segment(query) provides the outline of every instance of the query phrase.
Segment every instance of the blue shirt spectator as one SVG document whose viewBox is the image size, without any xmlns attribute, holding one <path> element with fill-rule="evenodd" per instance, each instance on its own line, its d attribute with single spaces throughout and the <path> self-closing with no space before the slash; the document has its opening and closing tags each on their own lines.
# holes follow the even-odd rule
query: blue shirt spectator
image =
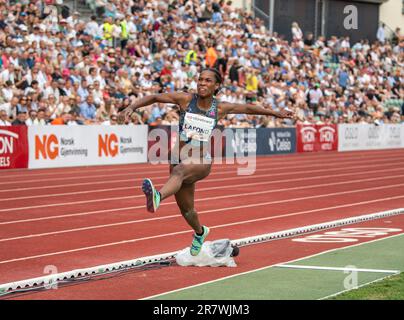
<svg viewBox="0 0 404 320">
<path fill-rule="evenodd" d="M 85 119 L 90 120 L 95 120 L 96 116 L 96 108 L 94 104 L 94 98 L 90 95 L 89 95 L 86 100 L 86 101 L 81 104 L 80 105 L 80 115 L 84 117 Z"/>
<path fill-rule="evenodd" d="M 81 85 L 77 91 L 77 94 L 81 97 L 81 101 L 85 101 L 89 95 L 89 93 L 86 87 L 86 85 L 82 85 L 82 87 Z M 84 80 L 82 80 L 82 82 L 87 82 Z"/>
<path fill-rule="evenodd" d="M 150 122 L 154 122 L 158 117 L 163 118 L 165 112 L 164 108 L 162 108 L 157 105 L 153 107 Z"/>
<path fill-rule="evenodd" d="M 222 16 L 220 12 L 214 12 L 212 16 L 212 22 L 216 23 L 220 23 L 224 21 L 223 20 Z"/>
<path fill-rule="evenodd" d="M 346 88 L 347 87 L 349 78 L 349 74 L 344 70 L 342 70 L 339 74 L 339 85 L 344 88 Z"/>
</svg>

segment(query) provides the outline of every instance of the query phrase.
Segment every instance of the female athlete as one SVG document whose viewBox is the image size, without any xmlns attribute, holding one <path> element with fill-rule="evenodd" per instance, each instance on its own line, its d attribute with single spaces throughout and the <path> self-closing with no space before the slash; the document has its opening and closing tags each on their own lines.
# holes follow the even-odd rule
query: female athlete
<svg viewBox="0 0 404 320">
<path fill-rule="evenodd" d="M 198 255 L 209 232 L 209 228 L 200 224 L 194 204 L 195 183 L 207 177 L 211 170 L 212 161 L 206 147 L 209 142 L 213 130 L 216 126 L 219 119 L 224 117 L 228 114 L 242 114 L 265 115 L 283 118 L 294 118 L 294 112 L 283 110 L 278 112 L 273 110 L 250 104 L 236 104 L 217 101 L 215 96 L 218 92 L 222 82 L 222 77 L 217 69 L 205 69 L 200 74 L 197 85 L 197 94 L 193 94 L 181 92 L 167 93 L 147 96 L 135 101 L 132 105 L 123 110 L 120 114 L 121 121 L 127 120 L 135 110 L 156 103 L 166 103 L 179 105 L 180 110 L 179 135 L 179 150 L 181 157 L 177 160 L 179 164 L 170 164 L 170 178 L 158 192 L 150 179 L 144 179 L 142 189 L 146 197 L 146 204 L 148 212 L 155 212 L 163 200 L 170 196 L 174 195 L 182 215 L 195 232 L 189 253 L 194 256 Z M 192 145 L 200 152 L 196 152 L 197 156 L 189 155 L 188 151 L 184 157 L 181 151 L 185 147 Z"/>
</svg>

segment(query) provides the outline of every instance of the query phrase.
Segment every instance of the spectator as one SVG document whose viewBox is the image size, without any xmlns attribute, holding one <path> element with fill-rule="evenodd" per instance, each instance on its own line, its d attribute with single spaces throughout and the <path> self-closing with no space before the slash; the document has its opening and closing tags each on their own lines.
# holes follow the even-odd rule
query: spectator
<svg viewBox="0 0 404 320">
<path fill-rule="evenodd" d="M 304 45 L 310 48 L 313 47 L 314 43 L 315 43 L 314 38 L 314 37 L 313 33 L 309 32 L 311 33 L 308 33 L 304 41 Z"/>
<path fill-rule="evenodd" d="M 96 117 L 96 108 L 94 102 L 94 98 L 91 96 L 93 95 L 88 95 L 85 102 L 81 103 L 80 108 L 80 116 L 82 116 L 83 117 L 85 121 L 90 122 L 94 122 L 94 121 Z"/>
<path fill-rule="evenodd" d="M 338 78 L 339 84 L 343 89 L 344 91 L 347 88 L 349 79 L 349 75 L 345 67 L 342 67 L 338 75 Z"/>
<path fill-rule="evenodd" d="M 37 114 L 37 118 L 36 118 L 38 122 L 38 125 L 47 125 L 48 122 L 46 120 L 46 109 L 38 109 Z"/>
<path fill-rule="evenodd" d="M 28 114 L 29 116 L 27 120 L 25 122 L 26 125 L 29 126 L 35 125 L 39 125 L 40 123 L 37 117 L 37 111 L 35 110 L 30 110 Z"/>
<path fill-rule="evenodd" d="M 118 116 L 115 114 L 114 114 L 109 117 L 109 120 L 104 121 L 102 124 L 105 125 L 117 125 L 118 123 Z"/>
<path fill-rule="evenodd" d="M 206 67 L 211 68 L 212 68 L 215 66 L 218 56 L 218 55 L 215 48 L 213 43 L 209 43 L 208 45 L 208 49 L 206 54 L 205 61 Z"/>
<path fill-rule="evenodd" d="M 308 91 L 309 103 L 310 108 L 313 110 L 314 115 L 318 114 L 317 113 L 318 107 L 321 100 L 323 96 L 323 92 L 322 91 L 320 88 L 320 84 L 316 83 L 318 84 L 315 84 L 314 88 L 312 88 Z"/>
<path fill-rule="evenodd" d="M 25 111 L 20 111 L 18 112 L 17 113 L 17 117 L 12 123 L 13 126 L 20 125 L 26 125 L 25 121 L 27 120 L 27 112 Z"/>
<path fill-rule="evenodd" d="M 17 104 L 17 114 L 23 112 L 28 113 L 28 98 L 26 96 L 22 96 L 19 101 L 19 104 Z"/>
<path fill-rule="evenodd" d="M 130 125 L 140 125 L 145 124 L 142 121 L 140 116 L 136 112 L 131 115 L 131 120 L 129 124 Z"/>
<path fill-rule="evenodd" d="M 293 22 L 291 28 L 293 41 L 295 41 L 300 44 L 303 38 L 303 33 L 299 26 L 297 22 Z"/>
<path fill-rule="evenodd" d="M 7 112 L 4 110 L 0 110 L 0 126 L 11 126 L 11 123 L 9 121 Z"/>
<path fill-rule="evenodd" d="M 222 95 L 217 98 L 237 103 L 254 100 L 277 109 L 287 106 L 302 116 L 302 120 L 311 123 L 332 121 L 332 123 L 357 122 L 372 122 L 373 118 L 385 123 L 397 121 L 397 111 L 390 111 L 392 107 L 400 107 L 403 103 L 403 65 L 404 43 L 400 30 L 396 30 L 393 41 L 379 41 L 372 43 L 366 40 L 351 44 L 349 37 L 314 37 L 311 31 L 303 40 L 303 33 L 297 22 L 292 25 L 293 42 L 289 43 L 281 35 L 269 33 L 260 20 L 224 1 L 214 0 L 200 1 L 175 1 L 167 2 L 152 0 L 138 2 L 97 0 L 93 8 L 100 13 L 85 22 L 79 14 L 58 16 L 53 14 L 45 2 L 41 2 L 41 8 L 32 3 L 25 7 L 4 2 L 2 6 L 7 15 L 3 20 L 0 13 L 0 89 L 0 110 L 5 110 L 11 122 L 17 118 L 17 110 L 44 110 L 44 119 L 52 121 L 66 112 L 75 117 L 75 123 L 102 123 L 126 104 L 129 96 L 134 95 L 139 98 L 149 94 L 174 90 L 195 92 L 198 72 L 205 67 L 217 67 L 224 80 Z M 221 124 L 236 126 L 283 126 L 292 124 L 259 117 L 222 118 Z M 170 105 L 155 114 L 149 110 L 141 113 L 141 120 L 146 123 L 154 123 L 159 115 L 162 123 L 171 123 Z M 88 95 L 92 95 L 96 110 L 94 119 L 85 119 L 81 114 L 80 106 L 86 103 Z M 250 73 L 251 67 L 256 70 L 253 77 Z M 321 87 L 312 88 L 317 82 Z M 98 24 L 97 17 L 104 20 Z"/>
<path fill-rule="evenodd" d="M 383 22 L 379 27 L 377 31 L 377 35 L 376 36 L 379 41 L 383 44 L 384 44 L 385 40 L 385 32 L 384 27 L 385 29 L 385 25 Z"/>
<path fill-rule="evenodd" d="M 0 110 L 4 110 L 7 114 L 9 118 L 14 118 L 16 114 L 17 110 L 18 102 L 19 104 L 19 99 L 17 96 L 13 96 L 10 101 L 10 102 L 0 105 Z"/>
<path fill-rule="evenodd" d="M 50 124 L 53 125 L 71 125 L 78 124 L 74 122 L 76 121 L 72 121 L 72 116 L 71 114 L 66 112 L 62 112 L 60 116 L 60 117 L 54 119 Z"/>
</svg>

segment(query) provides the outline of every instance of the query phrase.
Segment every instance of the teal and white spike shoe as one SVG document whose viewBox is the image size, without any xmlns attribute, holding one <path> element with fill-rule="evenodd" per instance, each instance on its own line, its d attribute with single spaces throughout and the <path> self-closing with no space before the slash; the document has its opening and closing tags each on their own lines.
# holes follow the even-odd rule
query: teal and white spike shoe
<svg viewBox="0 0 404 320">
<path fill-rule="evenodd" d="M 208 227 L 202 225 L 203 233 L 200 237 L 196 234 L 194 234 L 194 237 L 191 246 L 190 250 L 190 254 L 193 256 L 197 256 L 201 250 L 203 244 L 210 231 Z"/>
<path fill-rule="evenodd" d="M 160 204 L 160 194 L 154 187 L 150 179 L 144 179 L 143 182 L 142 186 L 142 190 L 144 193 L 146 197 L 146 202 L 147 210 L 152 213 L 156 212 Z"/>
</svg>

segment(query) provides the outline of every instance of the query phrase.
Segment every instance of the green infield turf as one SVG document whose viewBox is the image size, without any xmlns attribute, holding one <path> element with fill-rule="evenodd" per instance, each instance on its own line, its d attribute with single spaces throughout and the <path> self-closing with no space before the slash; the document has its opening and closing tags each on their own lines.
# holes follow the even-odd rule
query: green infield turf
<svg viewBox="0 0 404 320">
<path fill-rule="evenodd" d="M 404 281 L 402 275 L 397 277 L 391 277 L 395 271 L 402 271 L 404 267 L 404 234 L 329 252 L 287 263 L 283 265 L 269 267 L 230 277 L 154 297 L 151 299 L 173 299 L 210 300 L 221 299 L 232 300 L 255 299 L 259 300 L 318 299 L 402 299 L 404 290 Z M 369 288 L 379 288 L 373 293 L 360 293 L 368 286 L 360 287 L 386 277 L 390 277 L 383 282 L 371 284 Z M 386 286 L 396 293 L 387 293 Z M 332 296 L 345 291 L 346 292 L 336 297 Z"/>
</svg>

